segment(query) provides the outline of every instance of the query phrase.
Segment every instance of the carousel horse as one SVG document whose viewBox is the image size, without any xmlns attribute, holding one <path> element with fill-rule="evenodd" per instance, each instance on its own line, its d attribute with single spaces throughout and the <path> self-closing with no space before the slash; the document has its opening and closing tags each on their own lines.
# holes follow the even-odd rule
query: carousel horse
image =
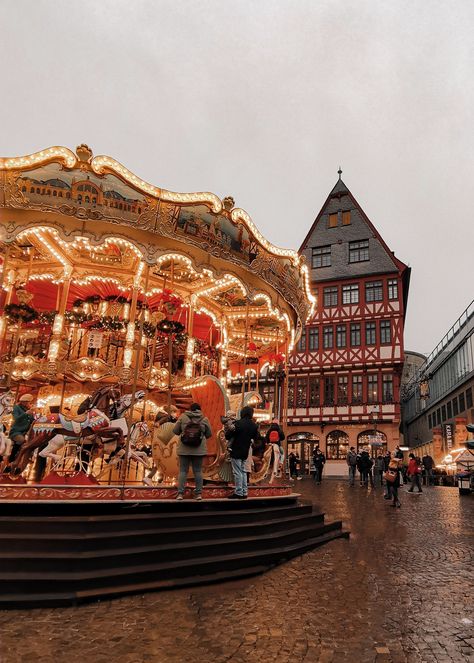
<svg viewBox="0 0 474 663">
<path fill-rule="evenodd" d="M 150 465 L 150 460 L 148 454 L 139 448 L 144 439 L 145 439 L 150 435 L 150 429 L 145 421 L 139 421 L 134 423 L 133 423 L 130 429 L 130 436 L 129 445 L 119 450 L 113 458 L 96 478 L 99 479 L 108 471 L 110 467 L 125 459 L 125 455 L 127 460 L 133 460 L 142 465 L 145 469 L 149 469 Z"/>
<path fill-rule="evenodd" d="M 118 393 L 116 390 L 111 390 L 108 397 L 113 400 L 112 404 L 104 405 L 104 412 L 110 421 L 110 427 L 100 429 L 94 437 L 99 437 L 101 441 L 108 442 L 112 442 L 114 446 L 113 454 L 117 453 L 119 449 L 123 448 L 123 443 L 128 434 L 128 424 L 124 414 L 131 407 L 132 401 L 132 395 L 128 394 L 120 396 L 117 401 Z M 73 437 L 62 434 L 56 434 L 39 453 L 40 457 L 53 459 L 55 461 L 59 461 L 62 457 L 57 453 L 65 444 L 68 439 L 77 439 L 77 437 Z M 90 400 L 94 397 L 94 394 L 79 405 L 78 412 L 82 411 L 90 405 Z M 135 403 L 142 401 L 145 395 L 144 390 L 138 390 L 135 395 Z"/>
<path fill-rule="evenodd" d="M 79 439 L 92 436 L 115 441 L 120 444 L 123 442 L 123 431 L 119 428 L 111 427 L 109 418 L 106 413 L 110 411 L 110 398 L 119 398 L 119 393 L 114 386 L 106 385 L 87 397 L 79 407 L 77 417 L 70 417 L 61 413 L 45 415 L 38 418 L 33 424 L 28 435 L 28 439 L 24 442 L 16 459 L 12 464 L 10 471 L 16 474 L 21 474 L 31 458 L 35 450 L 47 445 L 56 435 L 71 439 Z"/>
</svg>

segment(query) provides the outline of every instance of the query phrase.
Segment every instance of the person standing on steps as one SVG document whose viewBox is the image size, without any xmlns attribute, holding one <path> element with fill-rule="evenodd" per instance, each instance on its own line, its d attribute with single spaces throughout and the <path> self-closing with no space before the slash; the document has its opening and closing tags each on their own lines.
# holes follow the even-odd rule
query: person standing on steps
<svg viewBox="0 0 474 663">
<path fill-rule="evenodd" d="M 232 445 L 230 450 L 230 454 L 235 487 L 234 493 L 230 495 L 228 499 L 246 499 L 248 492 L 246 464 L 252 442 L 258 439 L 259 432 L 256 424 L 253 420 L 254 410 L 251 406 L 247 406 L 241 409 L 240 419 L 236 421 L 234 430 L 226 433 L 226 439 L 232 439 Z"/>
<path fill-rule="evenodd" d="M 176 498 L 183 501 L 188 472 L 191 464 L 195 480 L 195 499 L 202 500 L 202 489 L 203 483 L 202 468 L 203 460 L 207 453 L 207 447 L 206 440 L 210 438 L 212 433 L 210 424 L 208 420 L 203 414 L 199 404 L 193 403 L 188 410 L 181 415 L 175 425 L 173 431 L 175 435 L 180 435 L 180 441 L 178 445 L 177 452 L 179 463 L 178 493 Z"/>
<path fill-rule="evenodd" d="M 313 462 L 315 469 L 315 480 L 316 484 L 321 484 L 324 466 L 326 461 L 325 455 L 321 451 L 318 446 L 314 449 L 313 458 Z"/>
<path fill-rule="evenodd" d="M 354 447 L 350 447 L 350 451 L 348 453 L 346 457 L 346 461 L 348 466 L 349 478 L 349 485 L 354 487 L 357 464 L 357 454 Z"/>
<path fill-rule="evenodd" d="M 407 473 L 408 478 L 411 480 L 411 485 L 407 492 L 413 493 L 415 485 L 418 489 L 418 493 L 422 493 L 421 482 L 420 483 L 421 471 L 421 467 L 419 459 L 415 457 L 414 453 L 409 453 L 409 461 Z"/>
</svg>

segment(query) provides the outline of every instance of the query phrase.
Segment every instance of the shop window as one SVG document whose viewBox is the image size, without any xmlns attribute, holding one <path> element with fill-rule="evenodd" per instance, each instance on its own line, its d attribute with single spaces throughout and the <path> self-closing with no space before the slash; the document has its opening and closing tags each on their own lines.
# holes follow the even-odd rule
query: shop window
<svg viewBox="0 0 474 663">
<path fill-rule="evenodd" d="M 338 213 L 331 213 L 333 214 L 329 214 L 328 225 L 329 228 L 333 228 L 338 226 Z"/>
<path fill-rule="evenodd" d="M 320 404 L 320 380 L 318 376 L 313 376 L 309 378 L 309 407 L 318 407 Z"/>
<path fill-rule="evenodd" d="M 398 283 L 397 279 L 392 279 L 388 280 L 388 296 L 389 300 L 397 300 L 398 298 Z"/>
<path fill-rule="evenodd" d="M 462 413 L 464 412 L 466 408 L 465 403 L 465 398 L 464 393 L 460 393 L 462 394 L 459 394 L 459 412 Z"/>
<path fill-rule="evenodd" d="M 350 210 L 348 211 L 343 211 L 342 214 L 342 225 L 350 225 L 351 223 L 351 212 Z"/>
<path fill-rule="evenodd" d="M 366 338 L 366 345 L 375 345 L 376 343 L 376 323 L 374 322 L 366 322 L 365 324 Z"/>
<path fill-rule="evenodd" d="M 328 434 L 326 438 L 326 455 L 328 460 L 341 460 L 346 458 L 349 448 L 349 437 L 344 431 L 336 430 Z"/>
<path fill-rule="evenodd" d="M 307 407 L 307 378 L 297 378 L 296 383 L 296 408 L 303 408 Z"/>
<path fill-rule="evenodd" d="M 394 395 L 393 392 L 393 376 L 390 374 L 384 374 L 382 378 L 383 392 L 383 403 L 392 403 Z"/>
<path fill-rule="evenodd" d="M 351 284 L 349 285 L 342 286 L 342 304 L 355 304 L 359 302 L 359 284 Z"/>
<path fill-rule="evenodd" d="M 352 375 L 352 404 L 361 404 L 363 397 L 363 379 L 362 375 Z"/>
<path fill-rule="evenodd" d="M 367 377 L 368 396 L 367 401 L 369 403 L 379 403 L 378 392 L 378 374 L 369 374 Z"/>
<path fill-rule="evenodd" d="M 310 327 L 309 330 L 309 351 L 313 351 L 318 350 L 319 344 L 319 331 L 318 327 Z"/>
<path fill-rule="evenodd" d="M 380 320 L 380 340 L 381 344 L 386 345 L 391 344 L 392 339 L 391 334 L 391 320 Z"/>
<path fill-rule="evenodd" d="M 325 326 L 323 329 L 323 348 L 325 349 L 329 349 L 333 347 L 334 340 L 333 335 L 334 335 L 333 328 L 332 326 Z"/>
<path fill-rule="evenodd" d="M 357 452 L 360 453 L 363 449 L 368 450 L 371 456 L 375 457 L 379 454 L 385 454 L 387 450 L 387 439 L 384 433 L 375 429 L 367 430 L 360 433 L 357 438 Z"/>
<path fill-rule="evenodd" d="M 361 345 L 361 327 L 360 323 L 351 323 L 351 346 L 353 347 L 357 347 Z"/>
<path fill-rule="evenodd" d="M 324 406 L 330 406 L 334 405 L 334 376 L 326 376 L 324 379 Z"/>
<path fill-rule="evenodd" d="M 322 267 L 331 266 L 331 245 L 316 247 L 312 249 L 312 268 L 318 268 Z"/>
<path fill-rule="evenodd" d="M 348 376 L 338 376 L 337 380 L 338 388 L 337 401 L 338 405 L 347 405 L 348 401 Z"/>
<path fill-rule="evenodd" d="M 326 287 L 323 291 L 324 307 L 337 306 L 338 302 L 338 287 Z"/>
<path fill-rule="evenodd" d="M 365 261 L 369 260 L 369 240 L 364 240 L 362 241 L 355 241 L 349 242 L 349 263 L 353 263 Z"/>
<path fill-rule="evenodd" d="M 337 325 L 336 328 L 336 344 L 337 348 L 342 348 L 346 347 L 346 325 Z"/>
<path fill-rule="evenodd" d="M 365 284 L 365 296 L 366 302 L 382 301 L 383 297 L 383 292 L 382 281 L 375 281 L 373 282 L 369 282 Z"/>
</svg>

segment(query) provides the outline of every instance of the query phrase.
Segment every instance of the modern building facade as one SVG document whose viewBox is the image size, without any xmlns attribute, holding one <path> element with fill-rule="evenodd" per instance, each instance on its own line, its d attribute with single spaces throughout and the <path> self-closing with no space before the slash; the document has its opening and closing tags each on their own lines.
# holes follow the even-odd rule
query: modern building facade
<svg viewBox="0 0 474 663">
<path fill-rule="evenodd" d="M 402 394 L 402 410 L 404 441 L 420 455 L 430 453 L 438 464 L 451 451 L 458 448 L 468 437 L 465 423 L 474 423 L 473 393 L 474 389 L 474 300 L 454 324 L 405 387 Z"/>
<path fill-rule="evenodd" d="M 307 472 L 314 445 L 318 444 L 327 457 L 326 471 L 331 474 L 346 473 L 345 457 L 350 446 L 359 448 L 370 446 L 374 454 L 379 450 L 392 449 L 399 443 L 400 407 L 400 386 L 404 357 L 403 333 L 409 285 L 410 269 L 394 255 L 342 180 L 340 170 L 339 177 L 300 248 L 311 268 L 312 288 L 318 302 L 316 313 L 307 325 L 289 364 L 288 401 L 288 449 L 299 453 Z"/>
</svg>

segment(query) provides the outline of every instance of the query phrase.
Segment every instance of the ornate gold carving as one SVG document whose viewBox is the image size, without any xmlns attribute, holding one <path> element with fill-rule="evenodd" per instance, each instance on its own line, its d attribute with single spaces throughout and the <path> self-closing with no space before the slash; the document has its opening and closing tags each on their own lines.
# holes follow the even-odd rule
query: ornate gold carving
<svg viewBox="0 0 474 663">
<path fill-rule="evenodd" d="M 93 156 L 93 152 L 86 144 L 82 144 L 76 147 L 76 154 L 79 161 L 82 162 L 91 163 Z"/>
</svg>

